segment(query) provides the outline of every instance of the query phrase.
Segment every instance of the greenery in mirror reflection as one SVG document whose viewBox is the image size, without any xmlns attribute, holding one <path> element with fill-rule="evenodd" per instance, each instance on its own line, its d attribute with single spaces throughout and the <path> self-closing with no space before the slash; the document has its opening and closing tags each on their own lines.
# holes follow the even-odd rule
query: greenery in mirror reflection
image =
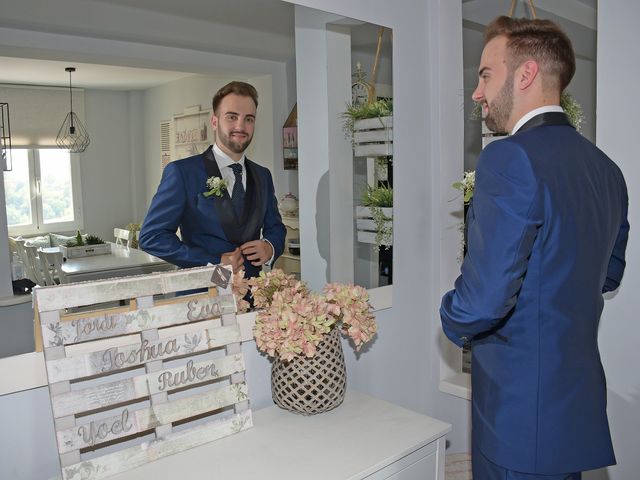
<svg viewBox="0 0 640 480">
<path fill-rule="evenodd" d="M 393 206 L 393 189 L 387 183 L 381 183 L 375 187 L 368 185 L 362 196 L 362 204 L 370 208 L 372 218 L 376 227 L 376 232 L 375 243 L 378 248 L 383 247 L 387 250 L 392 243 L 393 231 L 392 218 L 384 213 L 383 208 L 389 208 Z"/>
<path fill-rule="evenodd" d="M 392 116 L 393 112 L 393 103 L 392 99 L 380 99 L 373 102 L 360 105 L 347 104 L 346 110 L 341 115 L 344 121 L 343 130 L 345 134 L 345 138 L 352 139 L 355 121 L 365 119 Z"/>
</svg>

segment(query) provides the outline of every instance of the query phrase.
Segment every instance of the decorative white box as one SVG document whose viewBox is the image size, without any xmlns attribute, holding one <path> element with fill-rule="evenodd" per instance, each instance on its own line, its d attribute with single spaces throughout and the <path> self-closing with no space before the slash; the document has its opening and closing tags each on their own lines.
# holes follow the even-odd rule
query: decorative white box
<svg viewBox="0 0 640 480">
<path fill-rule="evenodd" d="M 354 132 L 353 136 L 354 142 L 354 155 L 362 157 L 389 156 L 393 155 L 393 116 L 382 117 L 359 120 L 354 122 Z"/>
<path fill-rule="evenodd" d="M 60 246 L 60 250 L 62 254 L 66 258 L 77 258 L 84 257 L 107 254 L 111 254 L 111 246 L 108 242 L 104 244 L 90 245 L 78 246 L 72 247 Z"/>
<path fill-rule="evenodd" d="M 371 208 L 366 206 L 356 206 L 356 218 L 357 240 L 362 243 L 376 244 L 376 236 L 377 228 L 371 212 Z M 386 226 L 392 229 L 393 207 L 380 207 L 385 217 L 392 219 L 385 222 Z"/>
</svg>

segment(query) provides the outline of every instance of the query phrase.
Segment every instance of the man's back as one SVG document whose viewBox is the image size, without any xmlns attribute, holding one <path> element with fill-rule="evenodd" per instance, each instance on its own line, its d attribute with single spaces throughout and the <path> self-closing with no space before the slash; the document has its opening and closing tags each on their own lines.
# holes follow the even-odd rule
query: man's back
<svg viewBox="0 0 640 480">
<path fill-rule="evenodd" d="M 487 315 L 502 319 L 492 330 L 473 341 L 474 434 L 482 438 L 478 443 L 487 457 L 513 470 L 537 472 L 580 471 L 614 463 L 606 414 L 606 386 L 597 346 L 598 323 L 603 306 L 602 293 L 613 248 L 621 226 L 626 220 L 626 191 L 622 174 L 610 159 L 568 125 L 543 125 L 519 133 L 507 139 L 490 144 L 481 155 L 476 176 L 476 193 L 469 225 L 469 257 L 463 266 L 463 277 L 474 278 L 474 271 L 494 271 L 495 282 L 478 295 L 474 307 L 483 304 Z M 493 221 L 497 231 L 489 231 Z M 456 285 L 458 292 L 466 288 Z"/>
</svg>

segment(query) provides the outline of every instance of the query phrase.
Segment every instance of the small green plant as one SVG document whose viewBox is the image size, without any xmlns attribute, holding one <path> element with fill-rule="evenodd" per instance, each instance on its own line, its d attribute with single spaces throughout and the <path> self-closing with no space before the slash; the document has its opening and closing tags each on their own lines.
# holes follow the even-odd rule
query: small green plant
<svg viewBox="0 0 640 480">
<path fill-rule="evenodd" d="M 86 245 L 94 245 L 105 244 L 104 240 L 97 236 L 93 235 L 87 235 L 84 241 Z"/>
<path fill-rule="evenodd" d="M 452 187 L 459 190 L 463 192 L 463 200 L 465 204 L 469 204 L 469 203 L 473 197 L 475 184 L 475 170 L 473 171 L 468 171 L 464 173 L 462 181 L 456 182 L 452 184 Z"/>
<path fill-rule="evenodd" d="M 375 187 L 368 185 L 362 196 L 362 203 L 364 206 L 377 207 L 393 207 L 393 188 L 385 184 L 381 184 Z"/>
<path fill-rule="evenodd" d="M 376 226 L 376 235 L 375 240 L 377 248 L 383 247 L 387 250 L 392 242 L 393 235 L 392 218 L 385 215 L 381 207 L 373 206 L 370 208 L 373 220 Z"/>
<path fill-rule="evenodd" d="M 93 235 L 87 235 L 83 236 L 79 230 L 78 230 L 76 234 L 75 239 L 67 241 L 65 244 L 66 247 L 74 247 L 91 245 L 95 245 L 104 244 L 104 240 L 97 236 Z"/>
<path fill-rule="evenodd" d="M 561 94 L 560 105 L 565 112 L 570 122 L 579 133 L 581 130 L 582 124 L 584 121 L 584 114 L 581 106 L 572 95 L 565 91 Z"/>
<path fill-rule="evenodd" d="M 387 216 L 381 208 L 388 208 L 393 206 L 393 189 L 388 184 L 383 183 L 375 187 L 368 185 L 362 196 L 362 204 L 370 208 L 372 218 L 376 227 L 376 236 L 375 241 L 378 248 L 383 247 L 387 249 L 392 242 L 393 231 L 391 219 L 393 218 Z"/>
<path fill-rule="evenodd" d="M 393 104 L 392 99 L 381 99 L 371 103 L 367 103 L 360 105 L 347 104 L 346 110 L 341 115 L 344 120 L 343 129 L 345 134 L 345 138 L 349 139 L 353 136 L 355 121 L 365 119 L 392 116 L 393 112 Z"/>
</svg>

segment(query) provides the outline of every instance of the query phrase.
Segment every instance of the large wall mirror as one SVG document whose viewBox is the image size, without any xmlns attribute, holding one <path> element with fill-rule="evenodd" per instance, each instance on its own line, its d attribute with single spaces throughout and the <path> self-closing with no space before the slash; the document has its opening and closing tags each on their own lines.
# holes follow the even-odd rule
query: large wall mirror
<svg viewBox="0 0 640 480">
<path fill-rule="evenodd" d="M 290 193 L 300 199 L 298 216 L 289 216 L 286 267 L 316 287 L 325 281 L 352 281 L 370 288 L 388 285 L 392 280 L 392 247 L 376 247 L 374 230 L 368 241 L 359 242 L 354 212 L 368 187 L 393 187 L 393 155 L 354 157 L 350 138 L 344 134 L 341 114 L 352 100 L 352 86 L 359 70 L 375 90 L 375 99 L 392 100 L 391 31 L 353 19 L 341 18 L 276 0 L 187 0 L 180 2 L 149 0 L 92 0 L 79 12 L 72 0 L 44 7 L 34 0 L 16 4 L 6 1 L 0 21 L 0 88 L 18 90 L 25 103 L 11 102 L 11 115 L 18 119 L 26 109 L 35 117 L 48 118 L 54 137 L 64 118 L 49 120 L 46 100 L 34 104 L 33 99 L 61 95 L 66 106 L 69 78 L 64 67 L 74 65 L 73 87 L 78 87 L 78 102 L 82 101 L 82 118 L 92 139 L 88 149 L 75 157 L 79 165 L 83 230 L 113 242 L 113 228 L 141 222 L 160 179 L 163 157 L 161 137 L 161 123 L 199 107 L 208 110 L 213 92 L 232 78 L 252 82 L 261 94 L 256 133 L 247 156 L 271 169 L 279 200 Z M 332 158 L 317 178 L 313 167 L 315 146 L 304 144 L 306 138 L 319 139 L 317 129 L 309 130 L 309 116 L 300 117 L 305 105 L 297 107 L 300 134 L 298 170 L 285 168 L 283 127 L 304 89 L 308 98 L 310 83 L 300 83 L 302 66 L 313 76 L 313 65 L 300 65 L 299 48 L 316 48 L 307 44 L 298 46 L 300 26 L 319 17 L 329 33 L 340 35 L 339 47 L 348 51 L 333 51 L 342 64 L 325 79 L 328 83 L 317 96 L 332 103 L 324 127 L 328 139 L 343 156 Z M 0 357 L 32 351 L 32 310 L 27 304 L 0 307 L 0 319 L 14 319 L 10 332 L 0 331 L 0 338 L 8 339 L 5 349 L 0 342 Z M 336 242 L 337 234 L 348 223 L 352 243 Z M 338 164 L 349 165 L 349 176 L 331 169 Z M 300 182 L 303 177 L 317 182 L 311 187 Z M 322 58 L 309 57 L 305 63 L 313 61 L 321 65 Z M 295 238 L 300 242 L 300 256 L 295 252 Z M 348 269 L 341 268 L 345 257 L 351 263 Z M 18 135 L 19 123 L 11 126 Z M 29 95 L 34 90 L 45 96 Z"/>
</svg>

